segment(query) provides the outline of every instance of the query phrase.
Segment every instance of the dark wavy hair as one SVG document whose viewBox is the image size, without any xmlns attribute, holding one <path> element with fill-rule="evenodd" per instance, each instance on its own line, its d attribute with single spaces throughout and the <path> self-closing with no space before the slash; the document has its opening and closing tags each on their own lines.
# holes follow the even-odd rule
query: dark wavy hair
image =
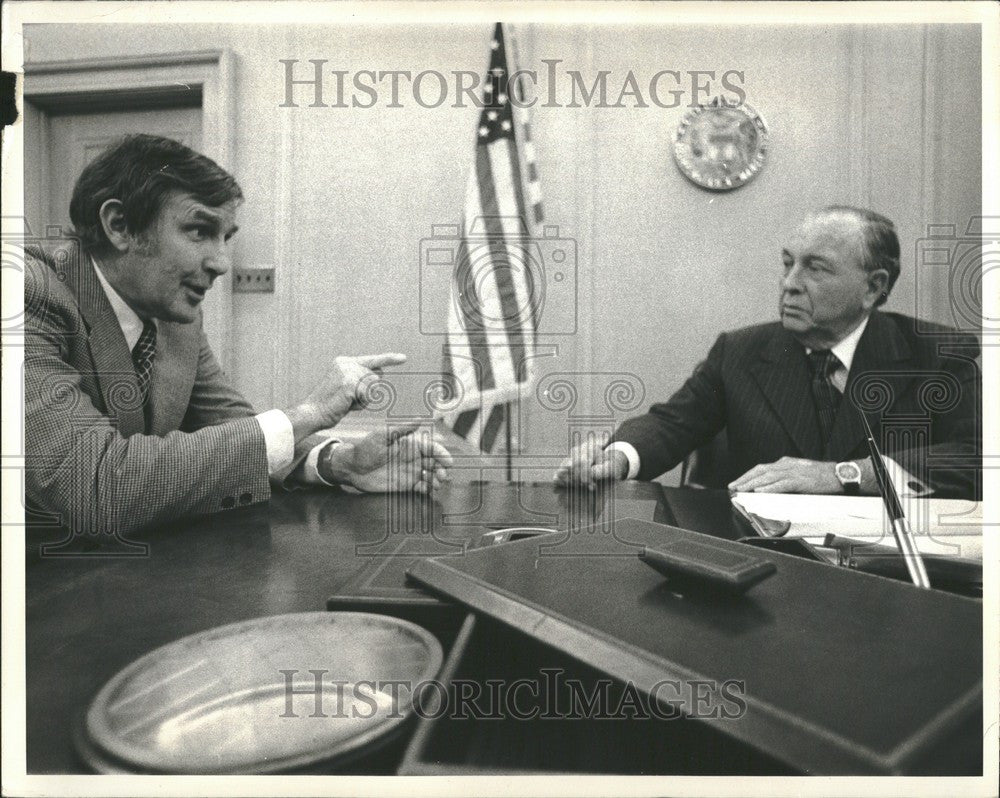
<svg viewBox="0 0 1000 798">
<path fill-rule="evenodd" d="M 75 185 L 70 204 L 70 219 L 85 248 L 91 251 L 108 243 L 99 216 L 101 206 L 110 198 L 122 202 L 127 230 L 134 235 L 142 234 L 154 223 L 170 191 L 186 192 L 207 206 L 217 207 L 233 200 L 243 200 L 242 191 L 235 178 L 212 160 L 181 143 L 168 138 L 144 134 L 126 136 L 113 143 L 83 170 Z"/>
<path fill-rule="evenodd" d="M 831 205 L 821 209 L 820 214 L 835 213 L 843 213 L 854 216 L 862 225 L 863 230 L 862 247 L 862 266 L 866 272 L 872 272 L 882 268 L 888 272 L 888 281 L 886 289 L 876 302 L 876 307 L 885 303 L 900 273 L 900 246 L 894 223 L 888 218 L 868 209 L 845 205 Z"/>
</svg>

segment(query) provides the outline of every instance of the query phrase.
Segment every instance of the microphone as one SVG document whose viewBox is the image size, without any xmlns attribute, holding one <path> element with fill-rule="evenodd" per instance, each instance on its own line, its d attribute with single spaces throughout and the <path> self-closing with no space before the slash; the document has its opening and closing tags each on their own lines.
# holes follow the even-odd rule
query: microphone
<svg viewBox="0 0 1000 798">
<path fill-rule="evenodd" d="M 914 585 L 921 588 L 931 588 L 923 560 L 916 545 L 915 539 L 906 519 L 897 493 L 890 478 L 866 417 L 863 411 L 859 409 L 866 433 L 870 457 L 882 500 L 889 518 L 896 543 L 903 557 L 910 577 Z"/>
</svg>

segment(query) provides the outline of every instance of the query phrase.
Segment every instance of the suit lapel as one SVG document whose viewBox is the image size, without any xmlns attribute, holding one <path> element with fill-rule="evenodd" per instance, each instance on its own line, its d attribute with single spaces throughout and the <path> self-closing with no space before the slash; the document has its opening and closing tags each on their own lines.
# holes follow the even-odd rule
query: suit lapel
<svg viewBox="0 0 1000 798">
<path fill-rule="evenodd" d="M 808 366 L 803 347 L 788 333 L 782 328 L 778 327 L 771 339 L 762 349 L 759 359 L 751 368 L 754 377 L 784 428 L 797 447 L 799 456 L 818 457 L 822 449 L 820 434 L 810 387 Z"/>
<path fill-rule="evenodd" d="M 829 446 L 829 459 L 841 461 L 849 458 L 864 441 L 865 435 L 859 409 L 853 398 L 854 392 L 860 388 L 862 393 L 873 372 L 880 372 L 878 382 L 886 384 L 890 396 L 905 394 L 913 375 L 892 376 L 891 372 L 899 369 L 911 359 L 911 352 L 905 339 L 892 321 L 876 311 L 871 314 L 867 327 L 859 341 L 848 377 L 846 388 L 836 416 Z"/>
<path fill-rule="evenodd" d="M 180 427 L 188 405 L 196 372 L 199 353 L 197 325 L 183 325 L 165 322 L 159 322 L 157 348 L 150 388 L 151 434 L 161 436 Z"/>
<path fill-rule="evenodd" d="M 106 411 L 116 421 L 119 433 L 126 437 L 144 431 L 145 422 L 142 407 L 138 399 L 139 387 L 129 349 L 116 316 L 88 258 L 84 258 L 75 271 L 76 281 L 67 275 L 67 283 L 77 296 L 79 307 L 88 328 L 90 353 Z"/>
</svg>

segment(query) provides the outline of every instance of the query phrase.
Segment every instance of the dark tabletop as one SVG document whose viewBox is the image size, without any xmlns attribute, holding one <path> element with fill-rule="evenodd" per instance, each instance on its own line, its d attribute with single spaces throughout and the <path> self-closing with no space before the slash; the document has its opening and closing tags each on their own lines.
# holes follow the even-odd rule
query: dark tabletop
<svg viewBox="0 0 1000 798">
<path fill-rule="evenodd" d="M 56 531 L 29 533 L 26 556 L 27 770 L 33 773 L 86 772 L 74 752 L 71 729 L 99 688 L 118 671 L 152 649 L 201 630 L 259 616 L 324 609 L 328 598 L 349 583 L 380 554 L 403 538 L 434 540 L 436 546 L 460 545 L 494 528 L 516 525 L 563 529 L 618 517 L 641 517 L 726 537 L 735 537 L 726 492 L 671 489 L 648 483 L 626 483 L 607 493 L 569 493 L 546 484 L 480 483 L 447 486 L 431 501 L 415 496 L 359 495 L 332 489 L 276 494 L 268 504 L 199 519 L 190 519 L 131 536 L 129 546 L 113 540 L 77 539 L 41 553 L 43 542 L 60 544 L 65 537 Z"/>
</svg>

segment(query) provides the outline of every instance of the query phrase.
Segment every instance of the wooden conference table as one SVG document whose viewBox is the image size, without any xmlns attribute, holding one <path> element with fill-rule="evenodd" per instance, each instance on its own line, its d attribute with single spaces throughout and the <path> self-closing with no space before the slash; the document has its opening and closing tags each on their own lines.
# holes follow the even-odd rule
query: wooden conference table
<svg viewBox="0 0 1000 798">
<path fill-rule="evenodd" d="M 372 566 L 401 539 L 435 541 L 436 547 L 475 538 L 504 526 L 537 526 L 560 529 L 586 525 L 605 516 L 645 518 L 732 540 L 742 535 L 725 492 L 663 487 L 654 483 L 627 483 L 595 496 L 577 496 L 543 483 L 472 482 L 445 486 L 432 501 L 413 496 L 359 495 L 333 490 L 312 490 L 274 495 L 270 503 L 210 517 L 183 521 L 134 535 L 133 542 L 148 547 L 144 554 L 112 542 L 96 546 L 83 538 L 40 556 L 42 542 L 59 543 L 61 534 L 30 531 L 26 554 L 27 769 L 29 773 L 87 773 L 74 748 L 72 729 L 99 688 L 121 668 L 160 645 L 209 628 L 261 616 L 324 609 L 332 595 L 362 592 L 373 584 L 363 576 L 379 570 L 390 589 L 403 589 L 401 575 Z M 671 743 L 677 753 L 672 772 L 702 772 L 702 760 L 692 746 L 717 746 L 720 741 L 685 732 Z M 785 772 L 774 763 L 733 752 L 732 772 Z M 509 754 L 511 767 L 534 767 L 548 752 L 519 750 Z M 597 725 L 601 733 L 620 737 L 627 751 L 638 745 L 616 720 Z M 393 772 L 399 763 L 400 755 L 361 767 L 363 772 Z M 451 627 L 443 641 L 446 657 L 456 631 Z M 579 762 L 563 752 L 563 767 L 570 770 Z M 593 752 L 583 751 L 584 765 L 594 766 Z M 618 755 L 605 740 L 597 749 Z M 521 726 L 515 738 L 524 741 L 527 727 Z M 488 734 L 496 735 L 501 727 L 493 723 Z M 511 746 L 500 738 L 494 749 Z M 723 757 L 714 757 L 716 772 Z M 509 648 L 524 648 L 523 640 Z"/>
</svg>

